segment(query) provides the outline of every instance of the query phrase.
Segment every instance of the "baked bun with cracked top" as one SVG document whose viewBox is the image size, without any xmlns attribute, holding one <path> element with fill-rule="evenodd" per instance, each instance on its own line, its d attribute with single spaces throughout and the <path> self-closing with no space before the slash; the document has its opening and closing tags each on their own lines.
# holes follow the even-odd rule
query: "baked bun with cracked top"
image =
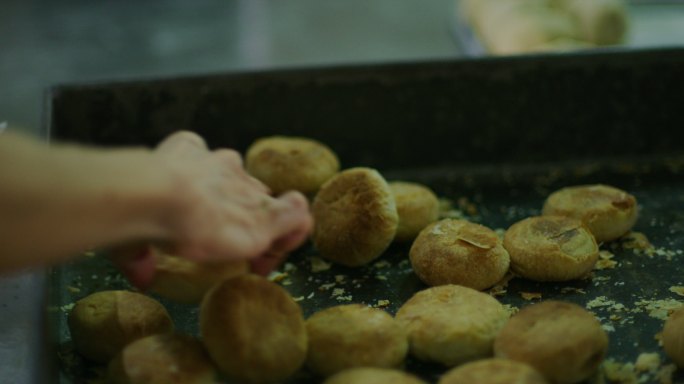
<svg viewBox="0 0 684 384">
<path fill-rule="evenodd" d="M 314 221 L 313 243 L 324 258 L 346 266 L 360 266 L 366 264 L 380 256 L 391 243 L 395 236 L 399 220 L 395 202 L 389 187 L 384 178 L 374 169 L 359 167 L 343 171 L 329 180 L 323 185 L 313 201 L 312 210 Z"/>
<path fill-rule="evenodd" d="M 567 187 L 554 192 L 548 196 L 543 207 L 543 215 L 552 215 L 573 217 L 582 221 L 589 229 L 594 236 L 597 242 L 607 242 L 618 238 L 627 233 L 635 225 L 638 215 L 637 202 L 635 197 L 624 191 L 610 186 L 600 185 L 587 185 Z"/>
<path fill-rule="evenodd" d="M 205 296 L 202 302 L 199 316 L 202 339 L 208 353 L 221 372 L 229 378 L 242 383 L 266 383 L 284 380 L 296 372 L 306 360 L 307 336 L 301 308 L 282 287 L 260 276 L 248 274 L 226 280 L 213 287 Z"/>
<path fill-rule="evenodd" d="M 435 362 L 451 367 L 466 362 L 491 356 L 494 338 L 509 318 L 509 314 L 497 300 L 488 294 L 464 286 L 452 285 L 442 285 L 417 292 L 397 312 L 396 319 L 408 334 L 410 354 L 421 360 Z"/>
<path fill-rule="evenodd" d="M 402 181 L 394 181 L 388 183 L 394 197 L 399 217 L 399 224 L 395 237 L 395 241 L 403 242 L 413 240 L 420 232 L 424 228 L 438 219 L 439 213 L 439 200 L 433 191 L 427 187 L 417 183 Z"/>
<path fill-rule="evenodd" d="M 168 384 L 172 383 L 195 384 L 216 384 L 216 371 L 200 341 L 189 336 L 173 333 L 149 336 L 135 341 L 124 348 L 115 359 L 110 362 L 108 369 L 108 377 L 111 383 L 118 384 Z"/>
<path fill-rule="evenodd" d="M 466 286 L 478 290 L 482 290 L 492 286 L 502 279 L 509 269 L 510 258 L 500 239 L 495 232 L 488 228 L 465 220 L 443 219 L 430 225 L 422 230 L 412 245 L 409 254 L 410 260 L 414 271 L 423 282 L 432 286 L 447 284 L 456 284 Z"/>
<path fill-rule="evenodd" d="M 297 190 L 308 196 L 313 196 L 322 184 L 338 172 L 340 168 L 339 160 L 334 152 L 328 147 L 322 143 L 312 139 L 299 137 L 272 136 L 256 140 L 247 150 L 245 164 L 247 171 L 253 176 L 268 186 L 275 195 L 292 190 Z"/>
<path fill-rule="evenodd" d="M 98 362 L 104 363 L 108 362 L 128 344 L 140 338 L 154 334 L 172 332 L 174 327 L 172 320 L 165 308 L 157 301 L 145 295 L 128 291 L 115 291 L 109 290 L 94 293 L 76 302 L 68 318 L 68 324 L 75 349 L 85 358 Z"/>
<path fill-rule="evenodd" d="M 594 315 L 578 305 L 566 302 L 549 300 L 525 307 L 512 317 L 497 336 L 494 343 L 494 352 L 496 357 L 520 361 L 528 364 L 536 369 L 550 381 L 556 383 L 578 383 L 590 377 L 597 369 L 605 357 L 608 346 L 608 336 Z"/>
<path fill-rule="evenodd" d="M 559 216 L 537 216 L 525 219 L 514 224 L 506 231 L 504 238 L 503 245 L 510 255 L 511 263 L 511 269 L 520 276 L 537 281 L 566 281 L 580 278 L 586 276 L 593 268 L 598 258 L 599 251 L 597 243 L 588 228 L 580 221 L 574 218 Z"/>
<path fill-rule="evenodd" d="M 439 379 L 438 384 L 528 384 L 548 384 L 545 378 L 533 368 L 527 364 L 512 360 L 496 358 L 489 358 L 468 363 L 454 368 L 446 373 Z"/>
<path fill-rule="evenodd" d="M 359 304 L 351 304 L 327 308 L 314 314 L 306 321 L 306 325 L 309 342 L 307 364 L 312 371 L 323 376 L 328 376 L 349 368 L 362 367 L 394 368 L 402 365 L 408 351 L 408 342 L 406 333 L 395 321 L 393 317 L 383 310 Z"/>
</svg>

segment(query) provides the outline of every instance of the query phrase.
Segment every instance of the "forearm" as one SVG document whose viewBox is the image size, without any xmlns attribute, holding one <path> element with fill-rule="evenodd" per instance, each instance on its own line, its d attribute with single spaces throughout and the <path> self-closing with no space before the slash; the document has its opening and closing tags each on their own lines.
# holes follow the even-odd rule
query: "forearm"
<svg viewBox="0 0 684 384">
<path fill-rule="evenodd" d="M 167 235 L 161 218 L 170 203 L 170 181 L 159 159 L 145 149 L 95 150 L 72 146 L 57 145 L 49 147 L 25 138 L 5 134 L 0 137 L 0 241 L 0 271 L 24 267 L 55 263 L 91 247 L 99 247 L 127 241 L 154 239 L 164 240 Z"/>
</svg>

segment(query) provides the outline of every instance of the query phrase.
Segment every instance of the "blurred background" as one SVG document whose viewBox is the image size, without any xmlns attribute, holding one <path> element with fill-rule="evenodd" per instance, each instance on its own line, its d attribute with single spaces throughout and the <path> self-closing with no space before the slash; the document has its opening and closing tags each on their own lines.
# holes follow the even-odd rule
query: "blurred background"
<svg viewBox="0 0 684 384">
<path fill-rule="evenodd" d="M 0 121 L 34 134 L 39 133 L 42 122 L 45 90 L 51 85 L 68 83 L 172 76 L 215 72 L 360 63 L 460 58 L 466 56 L 593 48 L 596 44 L 589 42 L 585 32 L 567 32 L 568 21 L 557 16 L 559 3 L 583 0 L 475 0 L 475 6 L 453 0 L 287 0 L 171 0 L 167 1 L 5 0 L 0 7 Z M 616 1 L 621 9 L 615 10 L 615 1 L 605 1 L 612 24 L 627 20 L 619 43 L 630 47 L 675 46 L 684 43 L 684 3 L 672 1 Z M 577 12 L 573 24 L 605 10 Z M 619 34 L 620 27 L 606 26 L 607 34 Z M 495 4 L 484 11 L 478 4 Z M 496 34 L 508 37 L 508 41 L 500 42 Z M 507 3 L 504 9 L 494 3 Z"/>
</svg>

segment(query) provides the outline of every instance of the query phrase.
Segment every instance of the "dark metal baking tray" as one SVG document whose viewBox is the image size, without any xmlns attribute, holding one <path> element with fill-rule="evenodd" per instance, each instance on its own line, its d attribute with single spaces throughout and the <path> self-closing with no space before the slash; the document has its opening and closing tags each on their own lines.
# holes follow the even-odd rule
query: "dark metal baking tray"
<svg viewBox="0 0 684 384">
<path fill-rule="evenodd" d="M 633 362 L 641 352 L 656 352 L 667 362 L 654 337 L 664 322 L 651 316 L 644 300 L 683 300 L 668 288 L 684 285 L 684 141 L 682 109 L 684 82 L 684 50 L 669 49 L 450 61 L 385 64 L 221 74 L 180 78 L 59 86 L 49 96 L 49 130 L 53 138 L 105 146 L 151 145 L 177 129 L 192 129 L 203 135 L 212 147 L 231 147 L 242 151 L 256 138 L 274 134 L 308 136 L 325 142 L 337 152 L 344 168 L 360 165 L 378 168 L 388 180 L 413 180 L 430 186 L 442 197 L 450 199 L 466 218 L 502 230 L 517 220 L 539 213 L 544 198 L 554 189 L 573 184 L 608 183 L 632 192 L 640 203 L 640 218 L 634 230 L 646 235 L 654 246 L 648 253 L 627 248 L 619 241 L 601 246 L 615 255 L 616 268 L 595 271 L 592 278 L 566 283 L 537 283 L 513 278 L 500 301 L 518 307 L 531 303 L 521 297 L 520 292 L 541 293 L 543 299 L 566 299 L 584 306 L 602 296 L 615 302 L 591 307 L 610 331 L 609 358 L 624 363 Z M 308 244 L 291 256 L 282 285 L 298 298 L 306 316 L 328 306 L 352 302 L 377 305 L 379 300 L 388 300 L 387 310 L 392 313 L 415 292 L 425 287 L 409 269 L 407 244 L 393 244 L 376 263 L 357 269 L 336 266 L 313 274 L 310 262 L 317 252 Z M 52 271 L 49 312 L 58 382 L 83 382 L 97 371 L 70 353 L 66 314 L 70 303 L 94 291 L 128 286 L 102 255 L 88 256 Z M 197 334 L 197 309 L 162 300 L 176 319 L 178 329 Z M 409 359 L 405 368 L 434 382 L 444 368 Z M 318 382 L 303 372 L 291 382 Z M 345 293 L 335 295 L 329 287 L 332 282 Z M 682 372 L 675 374 L 675 382 L 684 382 Z"/>
</svg>

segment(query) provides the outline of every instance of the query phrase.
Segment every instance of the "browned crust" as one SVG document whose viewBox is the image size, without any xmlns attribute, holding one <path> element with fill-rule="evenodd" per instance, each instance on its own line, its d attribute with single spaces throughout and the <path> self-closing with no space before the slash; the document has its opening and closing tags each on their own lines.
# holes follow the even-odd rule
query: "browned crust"
<svg viewBox="0 0 684 384">
<path fill-rule="evenodd" d="M 419 233 L 425 227 L 438 219 L 439 211 L 439 200 L 433 191 L 426 186 L 417 183 L 401 181 L 394 181 L 389 183 L 390 189 L 395 200 L 399 218 L 399 223 L 394 241 L 404 242 L 413 240 Z"/>
<path fill-rule="evenodd" d="M 211 384 L 215 383 L 216 372 L 201 343 L 196 339 L 189 336 L 169 333 L 149 336 L 135 341 L 124 348 L 108 366 L 108 377 L 111 382 L 117 384 L 166 384 L 173 383 L 196 384 Z"/>
<path fill-rule="evenodd" d="M 437 383 L 440 384 L 509 384 L 513 383 L 518 384 L 546 384 L 548 383 L 542 375 L 530 366 L 524 363 L 512 360 L 496 358 L 490 358 L 464 364 L 453 369 L 444 374 Z"/>
<path fill-rule="evenodd" d="M 680 368 L 684 368 L 684 308 L 681 308 L 670 315 L 664 326 L 662 337 L 663 347 L 666 353 L 675 363 Z"/>
<path fill-rule="evenodd" d="M 590 230 L 598 242 L 604 242 L 613 240 L 627 233 L 635 225 L 638 215 L 637 202 L 635 197 L 624 191 L 610 186 L 598 184 L 599 185 L 586 185 L 567 187 L 554 192 L 546 200 L 543 207 L 543 215 L 553 215 L 573 217 L 582 221 Z"/>
<path fill-rule="evenodd" d="M 408 344 L 407 337 L 404 331 L 389 314 L 382 310 L 358 304 L 351 304 L 328 308 L 316 313 L 306 321 L 306 325 L 309 342 L 307 364 L 312 371 L 324 376 L 328 376 L 343 370 L 356 367 L 368 367 L 391 368 L 401 366 L 408 351 Z"/>
<path fill-rule="evenodd" d="M 489 295 L 464 286 L 452 285 L 442 285 L 417 292 L 397 311 L 396 320 L 408 333 L 410 353 L 418 359 L 437 362 L 450 367 L 468 361 L 491 356 L 494 338 L 509 317 L 508 313 L 498 301 Z"/>
<path fill-rule="evenodd" d="M 273 193 L 278 194 L 290 190 L 297 190 L 308 195 L 313 195 L 323 183 L 338 172 L 340 167 L 338 158 L 329 147 L 318 141 L 301 137 L 274 136 L 262 138 L 254 142 L 247 150 L 245 164 L 247 171 L 270 187 Z"/>
<path fill-rule="evenodd" d="M 505 233 L 503 245 L 510 255 L 511 261 L 511 270 L 523 277 L 538 281 L 564 281 L 576 279 L 583 277 L 592 270 L 598 258 L 599 249 L 593 236 L 582 222 L 574 218 L 558 216 L 538 216 L 525 219 L 514 224 Z"/>
<path fill-rule="evenodd" d="M 304 321 L 300 307 L 281 286 L 255 275 L 243 275 L 225 281 L 211 289 L 204 298 L 200 311 L 200 329 L 203 341 L 212 359 L 222 373 L 241 382 L 254 383 L 280 381 L 295 373 L 306 359 L 307 339 Z"/>
<path fill-rule="evenodd" d="M 455 284 L 462 285 L 479 290 L 489 288 L 501 280 L 508 270 L 510 259 L 508 254 L 495 232 L 486 227 L 463 220 L 445 219 L 429 225 L 421 231 L 411 247 L 409 254 L 413 269 L 420 279 L 427 284 L 433 286 L 447 284 Z"/>
<path fill-rule="evenodd" d="M 144 295 L 127 291 L 102 291 L 90 295 L 78 301 L 69 315 L 68 323 L 75 350 L 88 359 L 104 363 L 113 358 L 124 346 L 133 341 L 152 334 L 171 332 L 173 328 L 173 323 L 166 309 L 159 303 L 153 299 Z"/>
<path fill-rule="evenodd" d="M 577 383 L 590 377 L 596 370 L 605 356 L 608 345 L 608 337 L 598 320 L 589 312 L 576 304 L 550 300 L 525 307 L 512 317 L 498 335 L 494 343 L 494 352 L 496 357 L 511 359 L 527 363 L 534 367 L 550 381 L 560 383 Z"/>
<path fill-rule="evenodd" d="M 377 171 L 369 168 L 353 168 L 341 172 L 323 185 L 313 201 L 312 208 L 315 225 L 312 239 L 316 247 L 325 258 L 346 266 L 359 266 L 367 263 L 380 256 L 393 240 L 398 224 L 398 216 L 395 203 L 386 181 Z"/>
<path fill-rule="evenodd" d="M 427 384 L 415 376 L 411 374 L 393 369 L 366 367 L 356 368 L 343 371 L 327 379 L 323 384 Z"/>
</svg>

